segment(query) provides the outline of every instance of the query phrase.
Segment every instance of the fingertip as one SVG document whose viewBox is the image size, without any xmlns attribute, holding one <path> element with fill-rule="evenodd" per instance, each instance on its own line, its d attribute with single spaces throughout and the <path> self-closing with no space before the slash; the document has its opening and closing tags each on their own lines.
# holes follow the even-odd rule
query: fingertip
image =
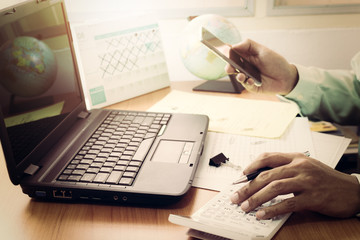
<svg viewBox="0 0 360 240">
<path fill-rule="evenodd" d="M 248 84 L 246 85 L 251 85 L 251 86 L 255 84 L 255 82 L 252 78 L 248 78 L 246 82 Z"/>
<path fill-rule="evenodd" d="M 267 218 L 265 218 L 266 214 L 266 213 L 264 209 L 262 209 L 256 212 L 256 218 L 258 219 L 262 219 L 260 220 L 265 219 Z"/>
<path fill-rule="evenodd" d="M 236 192 L 232 195 L 231 195 L 230 199 L 232 203 L 236 204 L 239 203 L 239 199 L 240 199 L 238 192 Z"/>
<path fill-rule="evenodd" d="M 248 200 L 244 201 L 241 205 L 241 209 L 246 212 L 250 210 L 250 204 Z"/>
<path fill-rule="evenodd" d="M 246 77 L 245 74 L 241 73 L 239 73 L 238 75 L 237 73 L 236 79 L 239 83 L 244 84 L 245 84 Z"/>
</svg>

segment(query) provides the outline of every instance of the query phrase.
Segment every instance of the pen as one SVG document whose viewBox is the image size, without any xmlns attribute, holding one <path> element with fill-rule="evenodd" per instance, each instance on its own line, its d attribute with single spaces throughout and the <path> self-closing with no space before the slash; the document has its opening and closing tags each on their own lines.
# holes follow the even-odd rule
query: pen
<svg viewBox="0 0 360 240">
<path fill-rule="evenodd" d="M 233 181 L 233 185 L 245 182 L 250 181 L 256 178 L 261 172 L 266 171 L 272 169 L 271 167 L 264 167 L 259 169 L 255 172 L 251 173 L 247 175 L 242 176 L 241 178 L 234 182 Z"/>
</svg>

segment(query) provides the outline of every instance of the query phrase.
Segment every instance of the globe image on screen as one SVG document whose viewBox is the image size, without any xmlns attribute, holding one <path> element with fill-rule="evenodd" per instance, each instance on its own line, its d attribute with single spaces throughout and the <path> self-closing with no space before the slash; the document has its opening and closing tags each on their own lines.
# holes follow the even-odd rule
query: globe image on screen
<svg viewBox="0 0 360 240">
<path fill-rule="evenodd" d="M 55 80 L 57 71 L 57 66 L 56 59 L 52 51 L 44 42 L 32 37 L 17 37 L 13 41 L 7 42 L 0 47 L 0 73 L 1 75 L 0 82 L 4 87 L 7 90 L 12 94 L 23 97 L 32 97 L 40 95 L 48 90 L 52 85 Z"/>
<path fill-rule="evenodd" d="M 180 51 L 181 58 L 186 68 L 193 74 L 201 79 L 210 80 L 216 80 L 225 76 L 226 76 L 225 67 L 226 63 L 201 43 L 201 37 L 202 27 L 204 27 L 221 40 L 226 43 L 233 45 L 241 41 L 241 35 L 234 25 L 225 18 L 221 16 L 213 14 L 205 14 L 197 17 L 190 21 L 186 27 L 183 36 L 181 40 Z"/>
</svg>

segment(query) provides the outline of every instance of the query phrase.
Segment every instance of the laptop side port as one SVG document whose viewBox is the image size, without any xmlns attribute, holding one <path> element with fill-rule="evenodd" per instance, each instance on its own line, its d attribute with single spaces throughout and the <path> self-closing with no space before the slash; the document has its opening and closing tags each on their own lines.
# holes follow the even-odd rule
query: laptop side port
<svg viewBox="0 0 360 240">
<path fill-rule="evenodd" d="M 64 190 L 53 190 L 53 197 L 56 198 L 62 198 L 71 199 L 72 197 L 72 191 Z"/>
<path fill-rule="evenodd" d="M 38 190 L 39 191 L 35 191 L 35 196 L 37 197 L 41 197 L 42 198 L 47 196 L 47 195 L 46 191 L 42 191 Z"/>
</svg>

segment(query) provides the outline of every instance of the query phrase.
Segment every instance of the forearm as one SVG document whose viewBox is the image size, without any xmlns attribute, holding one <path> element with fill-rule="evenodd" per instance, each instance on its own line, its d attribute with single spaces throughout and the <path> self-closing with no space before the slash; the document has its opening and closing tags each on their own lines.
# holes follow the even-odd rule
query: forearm
<svg viewBox="0 0 360 240">
<path fill-rule="evenodd" d="M 296 65 L 299 75 L 299 81 L 293 90 L 287 95 L 285 97 L 292 100 L 298 104 L 303 115 L 307 116 L 311 119 L 318 120 L 323 120 L 330 121 L 342 124 L 360 124 L 360 83 L 353 71 L 337 70 L 325 70 L 317 68 L 304 67 L 300 65 Z"/>
</svg>

